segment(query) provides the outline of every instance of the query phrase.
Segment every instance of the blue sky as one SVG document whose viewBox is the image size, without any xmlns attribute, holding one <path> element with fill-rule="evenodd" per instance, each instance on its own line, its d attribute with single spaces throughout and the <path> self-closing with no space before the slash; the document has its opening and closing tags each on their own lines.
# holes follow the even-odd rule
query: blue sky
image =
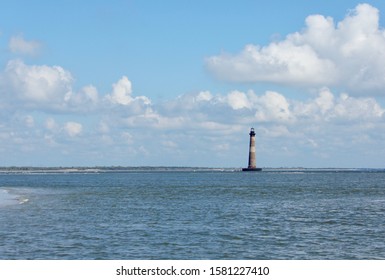
<svg viewBox="0 0 385 280">
<path fill-rule="evenodd" d="M 247 165 L 248 132 L 254 126 L 257 134 L 257 164 L 263 167 L 384 167 L 385 145 L 385 68 L 384 1 L 155 1 L 15 1 L 2 5 L 0 14 L 0 165 L 69 166 L 90 165 L 150 165 L 240 167 Z"/>
</svg>

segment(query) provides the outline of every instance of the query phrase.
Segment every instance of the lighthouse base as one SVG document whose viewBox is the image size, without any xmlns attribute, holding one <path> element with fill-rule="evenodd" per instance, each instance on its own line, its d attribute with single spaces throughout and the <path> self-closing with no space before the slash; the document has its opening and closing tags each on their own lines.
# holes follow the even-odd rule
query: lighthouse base
<svg viewBox="0 0 385 280">
<path fill-rule="evenodd" d="M 242 168 L 242 171 L 255 171 L 253 172 L 258 171 L 262 171 L 262 168 Z"/>
</svg>

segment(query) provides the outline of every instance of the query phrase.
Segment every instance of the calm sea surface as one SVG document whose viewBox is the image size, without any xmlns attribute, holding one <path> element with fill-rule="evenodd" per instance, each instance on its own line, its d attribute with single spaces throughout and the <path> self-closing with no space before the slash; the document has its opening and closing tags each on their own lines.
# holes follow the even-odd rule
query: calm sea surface
<svg viewBox="0 0 385 280">
<path fill-rule="evenodd" d="M 258 172 L 129 172 L 124 173 L 74 174 L 0 174 L 0 259 L 385 259 L 385 172 Z"/>
</svg>

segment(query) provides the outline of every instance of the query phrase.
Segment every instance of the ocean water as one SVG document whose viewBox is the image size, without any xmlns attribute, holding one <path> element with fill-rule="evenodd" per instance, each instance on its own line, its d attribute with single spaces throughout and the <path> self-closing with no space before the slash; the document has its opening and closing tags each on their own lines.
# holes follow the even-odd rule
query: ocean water
<svg viewBox="0 0 385 280">
<path fill-rule="evenodd" d="M 266 172 L 142 172 L 75 174 L 0 174 L 0 259 L 385 259 L 385 172 Z"/>
</svg>

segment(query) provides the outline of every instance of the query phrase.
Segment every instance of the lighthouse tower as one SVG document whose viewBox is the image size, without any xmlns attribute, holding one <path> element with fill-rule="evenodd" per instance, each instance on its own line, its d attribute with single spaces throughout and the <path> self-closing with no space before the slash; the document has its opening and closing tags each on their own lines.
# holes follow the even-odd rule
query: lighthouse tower
<svg viewBox="0 0 385 280">
<path fill-rule="evenodd" d="M 249 153 L 248 167 L 247 168 L 243 168 L 242 171 L 260 171 L 263 169 L 261 168 L 257 168 L 256 165 L 256 157 L 255 138 L 255 133 L 254 128 L 251 128 L 249 135 L 250 136 Z"/>
</svg>

